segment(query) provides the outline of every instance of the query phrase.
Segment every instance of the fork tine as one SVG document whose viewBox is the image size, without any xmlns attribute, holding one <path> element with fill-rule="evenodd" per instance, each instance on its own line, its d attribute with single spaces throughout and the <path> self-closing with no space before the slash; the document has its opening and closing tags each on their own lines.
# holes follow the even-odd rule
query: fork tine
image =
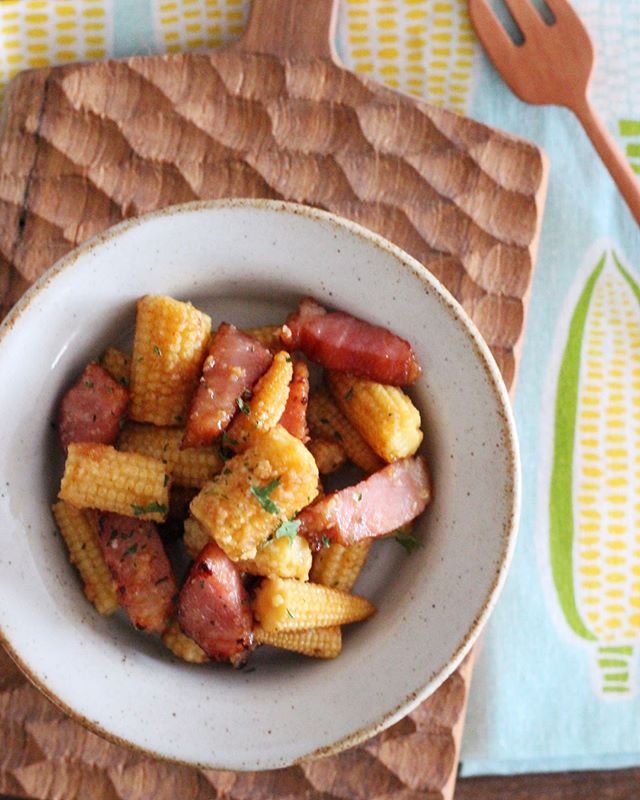
<svg viewBox="0 0 640 800">
<path fill-rule="evenodd" d="M 469 11 L 472 22 L 479 38 L 492 59 L 500 52 L 509 52 L 509 48 L 515 49 L 514 43 L 489 4 L 488 0 L 469 0 Z"/>
<path fill-rule="evenodd" d="M 584 28 L 584 25 L 580 18 L 567 0 L 544 0 L 553 14 L 557 23 L 571 21 L 575 25 Z"/>
<path fill-rule="evenodd" d="M 505 4 L 526 40 L 527 32 L 534 30 L 536 25 L 539 27 L 545 23 L 538 11 L 529 0 L 504 0 Z"/>
</svg>

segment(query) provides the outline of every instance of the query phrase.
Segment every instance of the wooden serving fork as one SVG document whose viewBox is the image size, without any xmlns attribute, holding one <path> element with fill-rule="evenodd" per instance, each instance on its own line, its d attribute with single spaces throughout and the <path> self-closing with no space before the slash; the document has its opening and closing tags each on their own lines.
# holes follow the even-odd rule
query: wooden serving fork
<svg viewBox="0 0 640 800">
<path fill-rule="evenodd" d="M 470 15 L 478 36 L 493 64 L 514 93 L 524 101 L 533 104 L 552 104 L 564 106 L 574 112 L 618 187 L 636 220 L 640 225 L 640 184 L 618 146 L 594 111 L 587 97 L 587 89 L 594 62 L 594 48 L 588 32 L 567 0 L 545 0 L 555 20 L 549 25 L 529 0 L 504 0 L 522 34 L 524 42 L 516 45 L 498 19 L 487 0 L 469 0 Z"/>
</svg>

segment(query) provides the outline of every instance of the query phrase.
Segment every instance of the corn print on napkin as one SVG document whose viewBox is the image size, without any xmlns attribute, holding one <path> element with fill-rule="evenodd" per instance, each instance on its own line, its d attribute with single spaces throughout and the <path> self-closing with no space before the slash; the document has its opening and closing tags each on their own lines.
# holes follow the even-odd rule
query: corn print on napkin
<svg viewBox="0 0 640 800">
<path fill-rule="evenodd" d="M 524 499 L 520 537 L 507 585 L 479 649 L 463 745 L 463 774 L 640 765 L 640 358 L 640 232 L 574 118 L 564 109 L 526 107 L 511 94 L 486 60 L 473 36 L 465 0 L 341 0 L 337 46 L 347 65 L 389 85 L 533 140 L 546 150 L 553 165 L 516 400 L 524 473 Z M 0 3 L 0 87 L 21 69 L 77 60 L 216 47 L 240 35 L 247 18 L 248 0 L 5 0 Z M 592 101 L 635 169 L 640 175 L 640 0 L 573 0 L 595 41 L 599 57 L 591 92 Z"/>
</svg>

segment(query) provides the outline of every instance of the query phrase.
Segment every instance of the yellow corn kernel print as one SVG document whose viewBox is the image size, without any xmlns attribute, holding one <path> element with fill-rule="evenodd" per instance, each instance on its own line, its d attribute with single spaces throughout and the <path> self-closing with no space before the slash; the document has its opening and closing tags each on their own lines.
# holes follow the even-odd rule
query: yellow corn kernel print
<svg viewBox="0 0 640 800">
<path fill-rule="evenodd" d="M 0 98 L 7 82 L 19 72 L 26 69 L 73 62 L 99 59 L 107 56 L 112 47 L 113 31 L 111 12 L 111 0 L 75 0 L 71 2 L 43 2 L 39 0 L 6 0 L 0 3 Z"/>
</svg>

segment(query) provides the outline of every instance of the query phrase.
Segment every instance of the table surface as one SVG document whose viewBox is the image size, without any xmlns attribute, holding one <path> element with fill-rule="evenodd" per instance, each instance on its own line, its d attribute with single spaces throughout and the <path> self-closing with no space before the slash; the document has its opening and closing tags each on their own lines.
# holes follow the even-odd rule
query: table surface
<svg viewBox="0 0 640 800">
<path fill-rule="evenodd" d="M 640 767 L 635 769 L 508 776 L 491 776 L 459 779 L 453 800 L 493 800 L 504 797 L 510 800 L 608 800 L 635 800 L 640 794 Z M 0 800 L 25 800 L 24 796 L 20 798 L 12 796 L 0 795 Z"/>
</svg>

